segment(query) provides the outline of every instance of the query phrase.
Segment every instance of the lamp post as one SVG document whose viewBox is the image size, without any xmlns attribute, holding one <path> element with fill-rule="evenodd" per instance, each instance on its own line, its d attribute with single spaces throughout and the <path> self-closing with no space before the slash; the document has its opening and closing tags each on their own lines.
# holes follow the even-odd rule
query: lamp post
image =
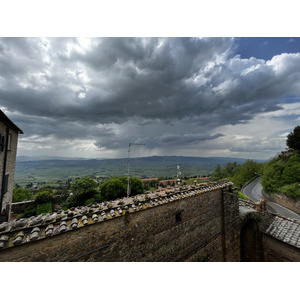
<svg viewBox="0 0 300 300">
<path fill-rule="evenodd" d="M 141 145 L 145 145 L 146 144 L 130 143 L 129 142 L 128 150 L 128 154 L 127 169 L 127 175 L 128 179 L 127 186 L 127 198 L 129 197 L 130 191 L 130 147 L 133 145 L 139 145 L 137 146 Z"/>
</svg>

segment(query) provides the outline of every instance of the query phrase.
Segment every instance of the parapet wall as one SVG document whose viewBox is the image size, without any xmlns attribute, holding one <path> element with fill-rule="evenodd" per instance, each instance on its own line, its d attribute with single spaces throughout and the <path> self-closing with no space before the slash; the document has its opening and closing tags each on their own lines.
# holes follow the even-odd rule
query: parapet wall
<svg viewBox="0 0 300 300">
<path fill-rule="evenodd" d="M 0 224 L 0 261 L 149 261 L 240 261 L 239 226 L 239 215 L 238 200 L 235 190 L 231 190 L 231 183 L 224 181 L 219 183 L 190 186 L 183 189 L 175 189 L 167 193 L 144 195 L 133 198 L 131 202 L 125 203 L 118 201 L 105 204 L 95 204 L 88 207 L 82 207 L 59 214 L 17 221 L 11 224 Z"/>
</svg>

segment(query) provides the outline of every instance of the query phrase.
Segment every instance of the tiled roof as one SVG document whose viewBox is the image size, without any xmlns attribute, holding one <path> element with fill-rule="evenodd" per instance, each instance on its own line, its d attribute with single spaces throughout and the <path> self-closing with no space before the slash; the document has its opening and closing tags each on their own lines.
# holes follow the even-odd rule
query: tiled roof
<svg viewBox="0 0 300 300">
<path fill-rule="evenodd" d="M 15 124 L 6 116 L 4 112 L 0 109 L 0 120 L 8 126 L 10 127 L 19 133 L 23 134 L 23 131 Z"/>
<path fill-rule="evenodd" d="M 159 179 L 157 178 L 148 178 L 144 179 L 142 179 L 140 180 L 144 182 L 147 181 L 155 181 Z"/>
<path fill-rule="evenodd" d="M 75 230 L 79 228 L 121 216 L 127 213 L 133 213 L 136 211 L 142 210 L 192 196 L 198 194 L 203 193 L 233 185 L 227 180 L 213 183 L 198 184 L 193 186 L 187 186 L 171 189 L 167 191 L 138 195 L 134 197 L 114 200 L 109 202 L 97 203 L 90 204 L 89 206 L 77 207 L 56 213 L 36 216 L 24 219 L 15 220 L 11 222 L 7 222 L 0 224 L 0 250 L 22 244 L 42 239 L 65 232 Z"/>
<path fill-rule="evenodd" d="M 273 221 L 270 225 L 265 232 L 267 234 L 277 239 L 289 244 L 298 248 L 300 248 L 300 223 L 299 221 L 276 216 Z"/>
</svg>

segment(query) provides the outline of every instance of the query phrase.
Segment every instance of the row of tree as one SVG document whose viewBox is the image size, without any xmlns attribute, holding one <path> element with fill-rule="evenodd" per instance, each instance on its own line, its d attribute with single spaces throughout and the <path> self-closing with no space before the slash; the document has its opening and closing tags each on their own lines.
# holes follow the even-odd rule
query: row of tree
<svg viewBox="0 0 300 300">
<path fill-rule="evenodd" d="M 34 202 L 24 212 L 20 217 L 28 217 L 34 215 L 50 213 L 57 208 L 67 209 L 73 207 L 87 205 L 94 202 L 99 202 L 117 199 L 118 198 L 122 198 L 127 196 L 127 177 L 115 177 L 108 180 L 100 185 L 93 179 L 87 176 L 86 177 L 77 179 L 70 185 L 70 193 L 65 197 L 61 197 L 65 200 L 62 201 L 60 196 L 65 196 L 63 195 L 54 195 L 52 190 L 48 189 L 38 191 L 34 198 Z M 144 187 L 142 182 L 139 178 L 130 178 L 130 195 L 133 196 L 139 194 L 144 193 Z M 31 191 L 20 188 L 14 188 L 14 202 L 22 201 L 32 199 Z"/>
</svg>

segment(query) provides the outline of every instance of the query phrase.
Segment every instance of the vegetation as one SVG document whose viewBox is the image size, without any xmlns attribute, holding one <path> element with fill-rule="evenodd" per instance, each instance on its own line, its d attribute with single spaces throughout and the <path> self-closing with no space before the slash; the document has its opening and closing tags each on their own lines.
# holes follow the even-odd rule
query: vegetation
<svg viewBox="0 0 300 300">
<path fill-rule="evenodd" d="M 290 197 L 296 199 L 300 200 L 300 126 L 296 126 L 293 131 L 287 137 L 286 144 L 289 150 L 288 152 L 283 152 L 275 157 L 265 164 L 265 166 L 262 178 L 262 184 L 265 192 L 270 193 L 281 193 Z"/>
<path fill-rule="evenodd" d="M 40 204 L 51 203 L 52 205 L 54 198 L 52 192 L 46 191 L 42 191 L 37 194 L 36 193 L 35 200 L 34 198 L 36 204 Z"/>
<path fill-rule="evenodd" d="M 36 208 L 36 215 L 43 214 L 52 213 L 52 204 L 50 203 L 45 203 L 41 204 L 38 204 Z"/>
<path fill-rule="evenodd" d="M 42 191 L 38 193 L 37 193 L 34 199 L 35 200 L 33 204 L 28 207 L 19 217 L 23 218 L 24 217 L 28 217 L 36 215 L 43 214 L 52 213 L 53 209 L 54 199 L 52 192 L 46 191 Z"/>
<path fill-rule="evenodd" d="M 73 194 L 78 195 L 84 194 L 85 195 L 95 191 L 97 184 L 94 180 L 87 176 L 86 177 L 75 180 L 71 185 L 71 191 Z"/>
<path fill-rule="evenodd" d="M 228 162 L 223 168 L 219 165 L 217 165 L 214 171 L 213 176 L 213 180 L 219 180 L 225 178 L 227 178 L 232 181 L 237 188 L 241 189 L 243 185 L 247 184 L 250 181 L 262 173 L 263 167 L 262 163 L 259 163 L 252 160 L 246 160 L 242 165 L 238 164 L 235 162 Z"/>
<path fill-rule="evenodd" d="M 16 187 L 13 191 L 13 202 L 20 202 L 28 200 L 32 200 L 32 194 L 30 190 Z"/>
<path fill-rule="evenodd" d="M 234 185 L 240 189 L 249 182 L 253 180 L 253 179 L 261 174 L 263 170 L 263 165 L 254 161 L 250 160 L 247 160 L 246 162 L 236 169 L 236 171 L 232 177 L 230 177 L 230 179 L 234 184 Z"/>
<path fill-rule="evenodd" d="M 235 162 L 228 162 L 223 169 L 220 164 L 217 165 L 214 171 L 212 176 L 213 180 L 219 180 L 224 178 L 228 178 L 234 176 L 234 175 L 240 167 L 240 165 Z"/>
<path fill-rule="evenodd" d="M 98 184 L 92 179 L 90 177 L 86 176 L 87 177 L 77 179 L 71 184 L 70 188 L 72 193 L 67 199 L 67 200 L 62 203 L 62 207 L 67 208 L 85 205 L 88 199 L 90 201 L 87 203 L 92 203 L 91 199 L 100 201 L 100 197 L 99 193 L 97 189 Z"/>
<path fill-rule="evenodd" d="M 281 193 L 296 199 L 300 199 L 300 150 L 297 150 L 290 154 L 288 153 L 283 153 L 275 157 L 265 165 L 264 172 L 262 178 L 262 184 L 266 193 Z"/>
<path fill-rule="evenodd" d="M 300 150 L 300 126 L 296 126 L 293 131 L 292 133 L 291 131 L 287 137 L 286 144 L 288 148 L 288 149 L 295 150 Z"/>
<path fill-rule="evenodd" d="M 124 197 L 128 196 L 127 195 L 127 178 L 125 177 L 115 177 L 111 179 L 100 185 L 100 192 L 102 199 L 106 201 Z M 144 193 L 144 187 L 143 183 L 139 178 L 135 177 L 134 178 L 130 178 L 130 195 L 133 196 L 135 195 Z"/>
</svg>

